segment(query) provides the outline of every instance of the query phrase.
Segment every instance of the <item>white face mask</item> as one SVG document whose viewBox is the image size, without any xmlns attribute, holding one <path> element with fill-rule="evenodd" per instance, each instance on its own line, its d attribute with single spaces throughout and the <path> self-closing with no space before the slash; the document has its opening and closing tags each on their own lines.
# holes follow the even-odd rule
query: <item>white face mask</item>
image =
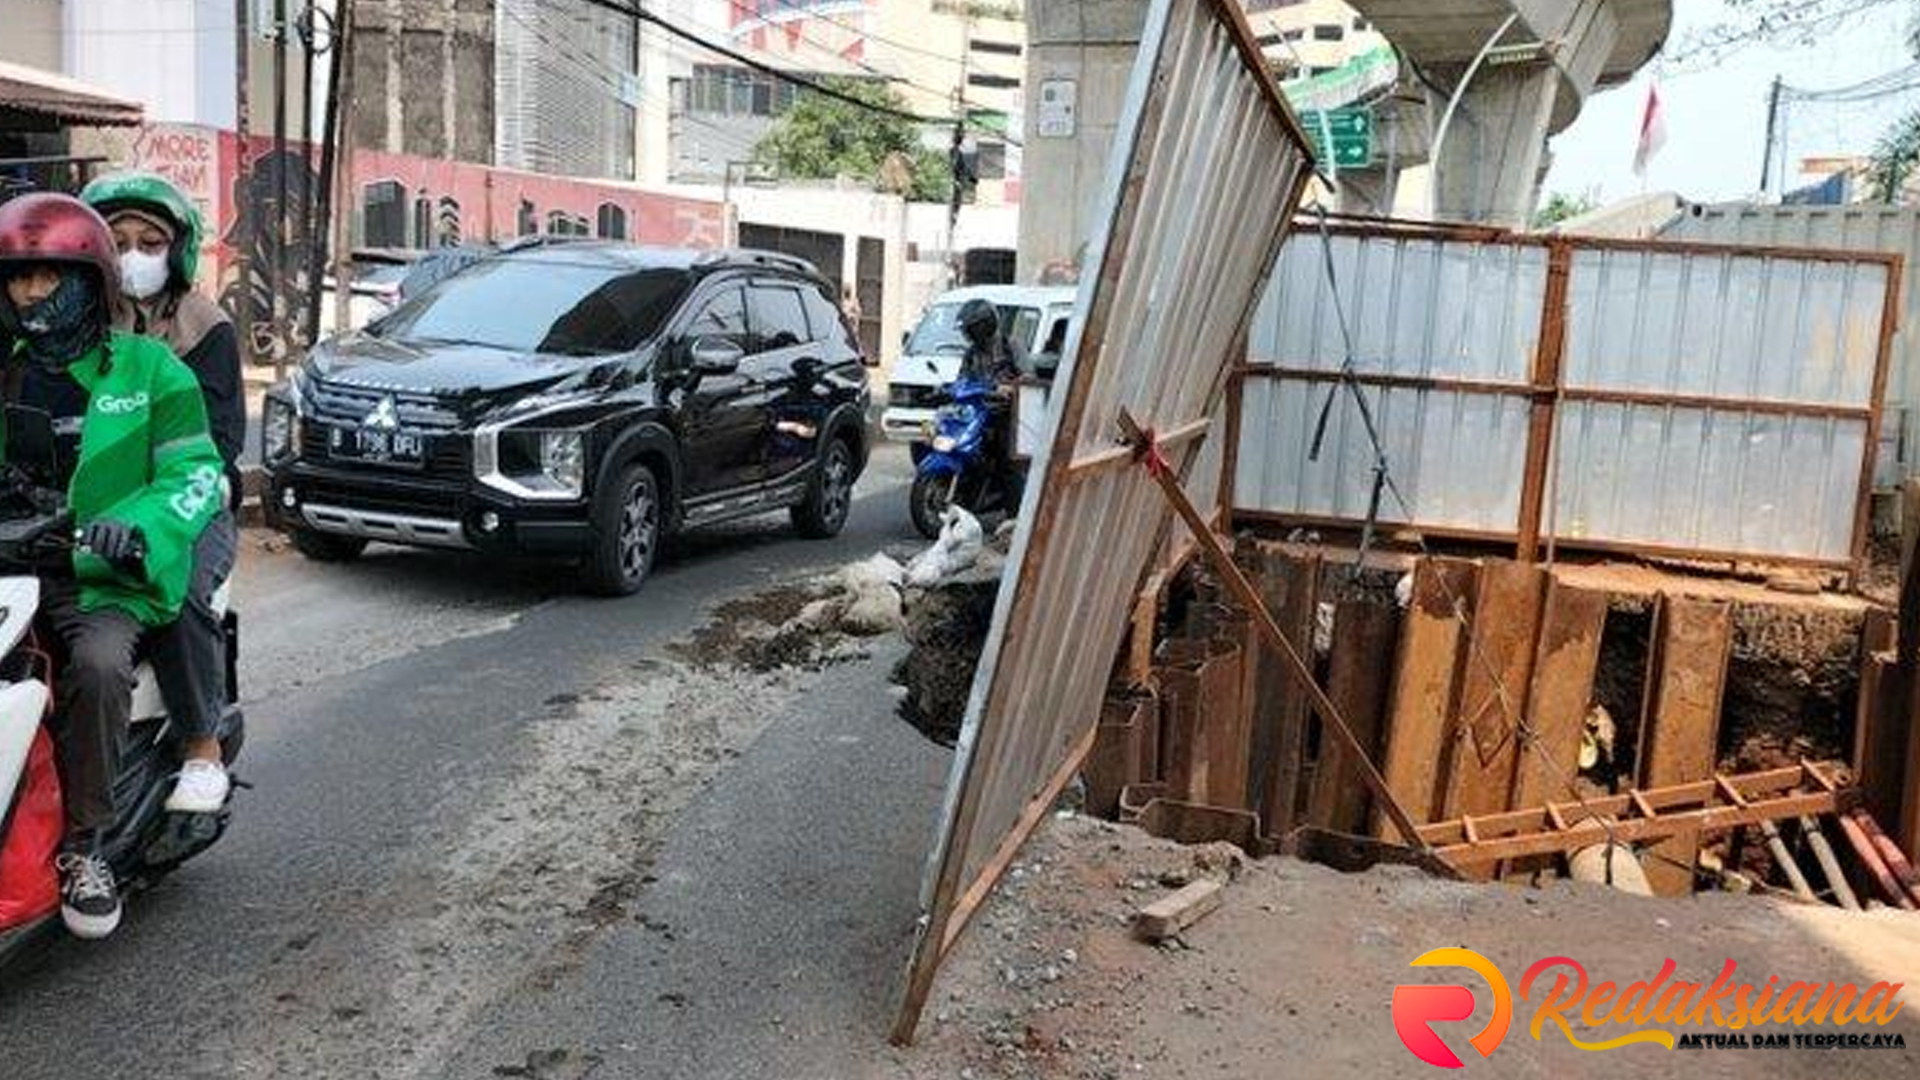
<svg viewBox="0 0 1920 1080">
<path fill-rule="evenodd" d="M 169 273 L 167 256 L 163 254 L 151 255 L 134 249 L 120 254 L 120 267 L 123 292 L 137 300 L 145 300 L 161 292 L 167 284 Z"/>
</svg>

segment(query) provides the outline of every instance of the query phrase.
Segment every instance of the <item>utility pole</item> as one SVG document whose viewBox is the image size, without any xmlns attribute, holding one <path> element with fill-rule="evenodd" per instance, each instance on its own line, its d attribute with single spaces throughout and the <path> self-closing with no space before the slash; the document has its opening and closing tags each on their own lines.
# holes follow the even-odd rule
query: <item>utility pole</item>
<svg viewBox="0 0 1920 1080">
<path fill-rule="evenodd" d="M 348 277 L 351 233 L 355 112 L 355 0 L 339 0 L 329 107 L 332 118 L 329 127 L 329 147 L 332 151 L 331 257 L 334 286 L 334 325 L 336 333 L 344 331 L 350 324 L 351 289 Z M 318 290 L 316 286 L 314 301 L 317 321 Z"/>
<path fill-rule="evenodd" d="M 250 92 L 251 0 L 234 0 L 236 23 L 236 170 L 242 181 L 251 170 L 249 134 L 251 128 L 250 109 Z M 235 291 L 236 310 L 229 312 L 237 327 L 243 363 L 252 361 L 254 353 L 252 287 L 252 259 L 246 243 L 236 245 L 235 259 L 238 285 Z"/>
<path fill-rule="evenodd" d="M 323 285 L 329 252 L 335 249 L 331 226 L 334 209 L 334 179 L 352 113 L 342 108 L 341 86 L 347 55 L 344 49 L 346 28 L 351 18 L 353 0 L 338 0 L 328 31 L 327 47 L 322 51 L 314 46 L 316 8 L 309 6 L 309 29 L 306 39 L 309 67 L 316 53 L 329 56 L 326 96 L 320 141 L 320 160 L 312 215 L 308 218 L 309 257 L 306 269 L 307 287 L 304 309 L 305 339 L 309 346 L 318 341 Z"/>
<path fill-rule="evenodd" d="M 1775 143 L 1776 125 L 1782 98 L 1783 81 L 1781 76 L 1776 75 L 1771 84 L 1765 129 L 1761 178 L 1759 190 L 1763 197 L 1771 188 L 1773 152 Z"/>
<path fill-rule="evenodd" d="M 287 0 L 274 0 L 272 69 L 274 101 L 273 157 L 276 185 L 275 207 L 269 248 L 271 323 L 274 345 L 273 361 L 276 381 L 284 379 L 286 358 L 289 346 L 285 296 L 286 228 L 288 219 L 289 171 L 287 164 Z"/>
<path fill-rule="evenodd" d="M 313 328 L 307 314 L 313 308 L 309 298 L 317 289 L 317 278 L 310 272 L 316 261 L 315 253 L 320 247 L 320 232 L 314 217 L 319 193 L 313 184 L 302 184 L 298 219 L 300 234 L 306 245 L 300 276 L 306 290 L 297 294 L 298 310 L 290 310 L 288 320 L 303 345 L 310 347 L 314 340 Z M 301 45 L 300 83 L 301 103 L 298 137 L 303 168 L 311 163 L 315 138 L 312 124 L 313 74 L 317 10 L 313 0 L 301 0 L 302 8 L 294 23 Z M 320 191 L 324 191 L 324 178 L 320 178 Z"/>
</svg>

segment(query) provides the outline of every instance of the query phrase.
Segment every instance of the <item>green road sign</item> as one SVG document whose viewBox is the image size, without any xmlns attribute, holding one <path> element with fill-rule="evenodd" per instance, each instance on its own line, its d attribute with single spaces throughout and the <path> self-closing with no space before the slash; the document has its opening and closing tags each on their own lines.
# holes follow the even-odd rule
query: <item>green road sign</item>
<svg viewBox="0 0 1920 1080">
<path fill-rule="evenodd" d="M 1336 168 L 1364 168 L 1371 162 L 1373 155 L 1373 125 L 1371 111 L 1363 106 L 1323 111 L 1311 109 L 1300 114 L 1302 125 L 1312 142 L 1316 156 L 1323 161 L 1331 161 Z"/>
</svg>

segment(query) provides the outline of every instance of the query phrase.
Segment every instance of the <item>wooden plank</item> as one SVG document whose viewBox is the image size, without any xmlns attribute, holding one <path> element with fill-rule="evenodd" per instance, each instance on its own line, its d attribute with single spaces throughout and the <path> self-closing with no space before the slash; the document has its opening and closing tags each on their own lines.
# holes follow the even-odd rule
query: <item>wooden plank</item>
<svg viewBox="0 0 1920 1080">
<path fill-rule="evenodd" d="M 1444 813 L 1450 817 L 1498 813 L 1510 809 L 1519 751 L 1519 725 L 1525 716 L 1545 588 L 1545 575 L 1537 566 L 1505 560 L 1489 560 L 1481 564 L 1466 654 L 1462 659 L 1459 696 L 1450 729 Z"/>
<path fill-rule="evenodd" d="M 1135 936 L 1148 943 L 1158 943 L 1176 935 L 1219 907 L 1222 901 L 1223 885 L 1217 879 L 1202 879 L 1191 883 L 1138 911 L 1132 920 Z"/>
<path fill-rule="evenodd" d="M 1548 583 L 1527 710 L 1535 745 L 1523 745 L 1509 807 L 1525 807 L 1570 797 L 1585 721 L 1590 707 L 1609 598 L 1607 592 L 1568 585 L 1555 576 Z"/>
<path fill-rule="evenodd" d="M 1377 753 L 1387 704 L 1388 683 L 1381 673 L 1390 670 L 1399 624 L 1397 607 L 1360 600 L 1348 600 L 1338 603 L 1334 616 L 1327 684 L 1328 693 L 1368 753 Z M 1355 763 L 1339 741 L 1322 736 L 1306 823 L 1348 833 L 1358 833 L 1365 827 L 1370 802 L 1366 788 L 1359 777 Z"/>
<path fill-rule="evenodd" d="M 1266 835 L 1279 837 L 1295 827 L 1301 794 L 1306 725 L 1310 714 L 1310 698 L 1295 685 L 1281 657 L 1263 644 L 1251 657 L 1255 695 L 1251 721 L 1250 804 L 1258 809 Z M 1260 549 L 1260 598 L 1289 644 L 1304 657 L 1310 658 L 1321 563 L 1317 555 L 1295 556 L 1264 544 Z"/>
<path fill-rule="evenodd" d="M 1446 728 L 1455 697 L 1458 671 L 1478 568 L 1471 561 L 1448 558 L 1420 559 L 1413 572 L 1412 593 L 1402 625 L 1383 745 L 1382 770 L 1389 788 L 1417 823 L 1433 820 L 1441 804 L 1439 786 Z M 1376 810 L 1375 836 L 1392 837 L 1391 826 Z"/>
<path fill-rule="evenodd" d="M 1638 782 L 1641 787 L 1656 787 L 1712 778 L 1714 773 L 1718 728 L 1732 639 L 1731 607 L 1725 602 L 1661 595 L 1656 600 L 1647 673 L 1647 687 L 1639 731 Z M 1683 831 L 1652 848 L 1646 872 L 1657 896 L 1691 895 L 1700 834 Z"/>
</svg>

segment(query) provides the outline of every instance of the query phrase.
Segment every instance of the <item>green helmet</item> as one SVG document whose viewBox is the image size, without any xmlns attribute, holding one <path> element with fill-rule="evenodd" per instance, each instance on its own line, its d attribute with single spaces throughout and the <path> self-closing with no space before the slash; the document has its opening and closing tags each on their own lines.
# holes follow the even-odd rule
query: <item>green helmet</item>
<svg viewBox="0 0 1920 1080">
<path fill-rule="evenodd" d="M 91 181 L 81 192 L 81 199 L 107 219 L 124 210 L 136 209 L 162 218 L 170 223 L 174 236 L 168 257 L 173 289 L 190 289 L 195 279 L 203 232 L 201 215 L 184 193 L 163 177 L 150 172 L 130 171 L 102 176 Z"/>
</svg>

